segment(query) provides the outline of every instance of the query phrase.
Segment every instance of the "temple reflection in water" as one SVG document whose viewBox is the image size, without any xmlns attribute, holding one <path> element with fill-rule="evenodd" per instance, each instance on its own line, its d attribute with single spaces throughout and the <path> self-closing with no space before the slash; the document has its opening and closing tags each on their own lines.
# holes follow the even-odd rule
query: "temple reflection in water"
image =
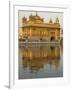
<svg viewBox="0 0 72 90">
<path fill-rule="evenodd" d="M 62 66 L 63 68 L 62 64 L 61 53 L 61 47 L 59 45 L 55 46 L 51 45 L 26 45 L 24 46 L 19 48 L 19 59 L 20 57 L 19 62 L 19 79 L 32 78 L 38 78 L 53 77 L 62 77 L 63 75 Z"/>
</svg>

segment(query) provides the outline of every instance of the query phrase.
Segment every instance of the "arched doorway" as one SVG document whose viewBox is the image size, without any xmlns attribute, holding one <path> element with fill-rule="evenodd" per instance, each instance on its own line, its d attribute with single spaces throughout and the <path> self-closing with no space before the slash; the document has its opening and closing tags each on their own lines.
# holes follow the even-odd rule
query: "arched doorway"
<svg viewBox="0 0 72 90">
<path fill-rule="evenodd" d="M 50 41 L 55 41 L 55 37 L 53 35 L 50 39 Z"/>
</svg>

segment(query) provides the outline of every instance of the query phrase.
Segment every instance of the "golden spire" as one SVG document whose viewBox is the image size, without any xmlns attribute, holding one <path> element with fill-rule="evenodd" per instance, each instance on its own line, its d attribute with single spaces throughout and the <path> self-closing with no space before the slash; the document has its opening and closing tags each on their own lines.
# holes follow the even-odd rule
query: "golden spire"
<svg viewBox="0 0 72 90">
<path fill-rule="evenodd" d="M 59 23 L 59 20 L 57 16 L 55 23 Z"/>
<path fill-rule="evenodd" d="M 37 10 L 36 12 L 36 16 L 39 16 L 37 14 Z"/>
<path fill-rule="evenodd" d="M 32 17 L 32 13 L 31 12 L 30 17 Z"/>
<path fill-rule="evenodd" d="M 29 20 L 32 20 L 33 16 L 32 17 L 32 12 L 29 17 Z"/>
<path fill-rule="evenodd" d="M 52 19 L 50 17 L 49 23 L 53 23 Z"/>
<path fill-rule="evenodd" d="M 22 19 L 22 21 L 23 23 L 27 21 L 27 18 L 24 16 Z"/>
</svg>

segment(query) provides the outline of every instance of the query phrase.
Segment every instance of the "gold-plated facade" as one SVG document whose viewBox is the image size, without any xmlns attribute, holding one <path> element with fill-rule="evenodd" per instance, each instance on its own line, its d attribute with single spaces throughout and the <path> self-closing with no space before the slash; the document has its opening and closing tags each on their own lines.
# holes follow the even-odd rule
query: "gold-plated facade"
<svg viewBox="0 0 72 90">
<path fill-rule="evenodd" d="M 53 41 L 60 41 L 60 25 L 59 20 L 57 17 L 54 23 L 50 17 L 50 20 L 47 24 L 44 20 L 44 18 L 41 18 L 41 17 L 37 15 L 37 12 L 36 15 L 32 15 L 32 13 L 29 17 L 29 19 L 28 19 L 25 17 L 22 18 L 22 28 L 21 26 L 22 29 L 20 39 L 21 37 L 24 41 L 28 40 L 26 41 L 48 41 L 46 42 L 50 41 L 48 42 Z"/>
</svg>

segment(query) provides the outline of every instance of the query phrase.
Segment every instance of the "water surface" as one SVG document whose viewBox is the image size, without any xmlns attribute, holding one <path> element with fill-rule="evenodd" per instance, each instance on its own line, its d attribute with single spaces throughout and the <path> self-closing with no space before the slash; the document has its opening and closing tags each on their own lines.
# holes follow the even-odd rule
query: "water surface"
<svg viewBox="0 0 72 90">
<path fill-rule="evenodd" d="M 41 44 L 37 44 L 33 45 L 28 45 L 20 46 L 19 49 L 19 79 L 23 79 L 38 78 L 45 78 L 49 77 L 47 78 L 54 77 L 62 77 L 63 75 L 63 62 L 62 47 L 59 45 L 55 45 L 45 44 L 41 45 L 43 44 L 39 45 Z"/>
</svg>

